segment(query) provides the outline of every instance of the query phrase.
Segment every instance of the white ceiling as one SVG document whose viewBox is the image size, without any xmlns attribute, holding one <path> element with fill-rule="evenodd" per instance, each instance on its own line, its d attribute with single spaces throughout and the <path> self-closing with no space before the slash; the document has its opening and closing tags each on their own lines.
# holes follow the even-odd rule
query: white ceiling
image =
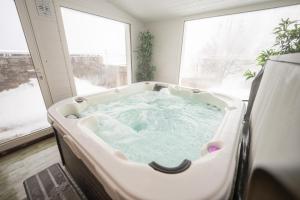
<svg viewBox="0 0 300 200">
<path fill-rule="evenodd" d="M 233 8 L 246 6 L 268 2 L 275 2 L 279 0 L 108 0 L 113 4 L 127 12 L 133 16 L 143 21 L 147 22 L 174 18 L 178 17 L 189 16 L 202 13 L 224 9 L 229 9 Z"/>
</svg>

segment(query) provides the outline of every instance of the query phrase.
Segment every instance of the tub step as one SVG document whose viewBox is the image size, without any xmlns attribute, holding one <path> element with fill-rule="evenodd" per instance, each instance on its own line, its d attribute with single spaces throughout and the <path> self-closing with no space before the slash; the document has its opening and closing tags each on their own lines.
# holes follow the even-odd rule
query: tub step
<svg viewBox="0 0 300 200">
<path fill-rule="evenodd" d="M 80 190 L 78 186 L 73 182 L 69 175 L 66 174 L 58 163 L 57 163 L 30 177 L 23 182 L 27 197 L 28 200 L 47 200 L 49 199 L 54 200 L 67 199 L 76 200 L 87 199 Z"/>
</svg>

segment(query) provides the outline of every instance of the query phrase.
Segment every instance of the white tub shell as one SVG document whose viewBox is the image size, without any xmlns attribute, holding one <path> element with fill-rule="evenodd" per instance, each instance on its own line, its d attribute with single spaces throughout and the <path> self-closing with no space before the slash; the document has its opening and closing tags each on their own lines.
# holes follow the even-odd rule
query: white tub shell
<svg viewBox="0 0 300 200">
<path fill-rule="evenodd" d="M 89 116 L 81 119 L 71 119 L 65 118 L 66 115 L 77 113 L 90 104 L 108 101 L 129 94 L 144 90 L 152 90 L 156 82 L 147 83 L 143 82 L 105 91 L 95 95 L 85 96 L 86 101 L 79 103 L 74 102 L 76 97 L 67 99 L 57 103 L 48 109 L 48 119 L 53 125 L 63 131 L 63 136 L 64 140 L 72 150 L 75 155 L 82 160 L 92 173 L 104 187 L 107 193 L 114 199 L 173 200 L 220 199 L 226 199 L 230 196 L 237 164 L 239 138 L 243 116 L 245 111 L 245 106 L 242 101 L 226 96 L 219 94 L 214 94 L 206 92 L 194 93 L 192 89 L 180 87 L 176 85 L 166 84 L 172 92 L 188 95 L 197 95 L 199 99 L 222 108 L 225 110 L 225 115 L 214 137 L 210 142 L 220 146 L 221 149 L 212 153 L 207 153 L 207 145 L 198 150 L 201 156 L 198 160 L 192 161 L 190 168 L 183 172 L 178 174 L 167 174 L 156 171 L 147 165 L 127 160 L 125 156 L 120 152 L 114 149 L 93 133 L 93 116 Z"/>
</svg>

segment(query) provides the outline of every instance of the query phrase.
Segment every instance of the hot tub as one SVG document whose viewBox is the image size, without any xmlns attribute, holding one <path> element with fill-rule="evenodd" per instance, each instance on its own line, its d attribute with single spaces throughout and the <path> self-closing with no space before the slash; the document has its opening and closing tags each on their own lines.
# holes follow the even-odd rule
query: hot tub
<svg viewBox="0 0 300 200">
<path fill-rule="evenodd" d="M 153 82 L 142 82 L 87 96 L 70 98 L 57 103 L 48 109 L 49 120 L 55 129 L 57 140 L 63 163 L 74 179 L 89 199 L 128 199 L 179 200 L 190 199 L 226 199 L 230 197 L 234 180 L 237 162 L 240 132 L 245 106 L 242 101 L 220 94 L 216 94 L 189 88 L 185 88 L 175 85 Z"/>
</svg>

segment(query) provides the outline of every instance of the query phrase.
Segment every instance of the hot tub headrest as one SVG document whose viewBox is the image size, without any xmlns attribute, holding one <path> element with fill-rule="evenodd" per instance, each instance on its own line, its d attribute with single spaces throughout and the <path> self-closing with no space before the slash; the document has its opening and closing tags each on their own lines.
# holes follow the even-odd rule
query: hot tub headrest
<svg viewBox="0 0 300 200">
<path fill-rule="evenodd" d="M 153 91 L 159 91 L 163 88 L 167 88 L 169 86 L 160 84 L 155 84 L 153 88 Z"/>
<path fill-rule="evenodd" d="M 153 169 L 158 171 L 161 172 L 169 174 L 175 174 L 180 173 L 186 170 L 190 167 L 191 163 L 191 161 L 187 159 L 184 159 L 178 166 L 174 167 L 167 167 L 160 165 L 154 161 L 153 160 L 150 164 L 149 162 L 149 166 L 153 168 Z"/>
</svg>

